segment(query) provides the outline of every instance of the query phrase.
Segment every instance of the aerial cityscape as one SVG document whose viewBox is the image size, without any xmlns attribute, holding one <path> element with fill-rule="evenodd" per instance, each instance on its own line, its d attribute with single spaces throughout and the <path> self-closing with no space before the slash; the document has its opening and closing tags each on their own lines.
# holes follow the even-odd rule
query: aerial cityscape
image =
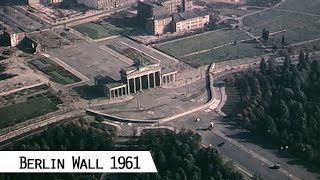
<svg viewBox="0 0 320 180">
<path fill-rule="evenodd" d="M 0 153 L 6 151 L 150 151 L 158 173 L 90 173 L 0 173 L 0 180 L 145 180 L 305 180 L 316 180 L 320 178 L 320 0 L 0 0 Z M 36 162 L 31 169 L 44 168 L 41 164 Z M 128 159 L 122 161 L 118 159 L 118 163 L 128 165 Z M 135 168 L 139 169 L 137 156 Z"/>
</svg>

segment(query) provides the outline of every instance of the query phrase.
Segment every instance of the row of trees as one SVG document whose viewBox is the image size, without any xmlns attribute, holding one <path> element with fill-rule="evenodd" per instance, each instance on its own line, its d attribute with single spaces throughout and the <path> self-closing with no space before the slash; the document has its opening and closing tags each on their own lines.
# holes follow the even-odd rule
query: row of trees
<svg viewBox="0 0 320 180">
<path fill-rule="evenodd" d="M 92 124 L 83 120 L 79 120 L 81 121 L 77 121 L 60 125 L 50 125 L 48 129 L 37 135 L 32 136 L 24 139 L 20 141 L 12 143 L 11 145 L 5 148 L 5 150 L 35 150 L 33 151 L 42 150 L 48 151 L 50 150 L 54 151 L 77 150 L 111 150 L 115 149 L 113 145 L 116 137 L 113 131 L 108 131 L 102 126 L 98 124 Z M 16 174 L 0 174 L 0 179 L 5 180 L 33 180 L 37 179 L 54 180 L 62 179 L 65 180 L 97 180 L 100 178 L 100 174 L 77 174 L 73 173 L 53 174 L 44 174 L 40 173 L 32 174 L 33 173 L 25 174 L 20 173 Z"/>
<path fill-rule="evenodd" d="M 236 77 L 236 86 L 240 89 L 241 100 L 231 117 L 239 122 L 239 124 L 251 131 L 272 139 L 277 145 L 289 148 L 289 151 L 295 155 L 315 164 L 320 165 L 320 93 L 320 64 L 318 60 L 311 61 L 308 53 L 301 52 L 299 56 L 299 62 L 296 66 L 292 63 L 290 57 L 286 55 L 282 66 L 276 66 L 272 59 L 267 62 L 263 59 L 260 64 L 261 71 L 249 71 L 240 76 Z"/>
<path fill-rule="evenodd" d="M 201 180 L 212 180 L 233 179 L 238 180 L 242 179 L 242 175 L 234 171 L 233 166 L 231 162 L 224 163 L 217 150 L 210 148 L 202 148 L 200 144 L 201 140 L 201 136 L 190 131 L 183 131 L 177 135 L 171 131 L 158 133 L 152 132 L 144 134 L 136 140 L 129 141 L 122 145 L 121 148 L 114 146 L 116 142 L 116 136 L 114 131 L 110 131 L 104 126 L 99 123 L 89 123 L 86 121 L 83 120 L 59 125 L 50 125 L 48 129 L 37 135 L 35 135 L 14 143 L 4 150 L 98 150 L 150 150 L 158 170 L 158 174 L 108 174 L 107 178 L 123 180 L 129 179 L 146 180 Z M 27 180 L 41 179 L 52 180 L 62 179 L 67 180 L 81 179 L 86 180 L 96 180 L 100 178 L 101 174 L 65 174 L 24 174 L 0 174 L 0 179 L 7 180 L 18 180 L 22 179 Z"/>
<path fill-rule="evenodd" d="M 241 174 L 234 171 L 234 168 L 231 162 L 224 163 L 217 150 L 212 148 L 203 148 L 200 146 L 201 136 L 191 131 L 182 131 L 177 135 L 172 132 L 165 132 L 161 131 L 160 133 L 151 132 L 143 135 L 138 141 L 139 146 L 136 150 L 150 150 L 157 167 L 159 174 L 129 174 L 116 175 L 117 179 L 125 179 L 142 180 L 140 179 L 149 180 L 202 180 L 243 179 Z"/>
</svg>

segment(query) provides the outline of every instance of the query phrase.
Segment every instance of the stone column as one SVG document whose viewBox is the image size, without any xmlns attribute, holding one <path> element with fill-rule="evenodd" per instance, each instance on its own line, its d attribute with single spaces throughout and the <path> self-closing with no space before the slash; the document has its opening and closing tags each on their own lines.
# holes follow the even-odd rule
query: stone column
<svg viewBox="0 0 320 180">
<path fill-rule="evenodd" d="M 147 77 L 147 89 L 150 89 L 150 74 L 148 74 Z"/>
<path fill-rule="evenodd" d="M 111 99 L 111 90 L 109 90 L 109 99 Z"/>
<path fill-rule="evenodd" d="M 119 92 L 118 96 L 121 97 L 122 97 L 122 92 L 123 94 L 122 89 L 124 88 L 120 87 L 122 88 L 119 88 Z"/>
<path fill-rule="evenodd" d="M 156 87 L 156 73 L 153 73 L 153 83 L 155 89 Z"/>
<path fill-rule="evenodd" d="M 139 78 L 140 84 L 139 82 L 140 87 L 139 90 L 142 90 L 142 76 L 140 76 Z"/>
<path fill-rule="evenodd" d="M 130 94 L 130 79 L 127 79 L 127 94 Z"/>
<path fill-rule="evenodd" d="M 115 97 L 115 93 L 114 90 L 111 90 L 111 97 L 114 98 Z"/>
<path fill-rule="evenodd" d="M 134 84 L 134 93 L 136 93 L 136 78 L 133 78 Z"/>
</svg>

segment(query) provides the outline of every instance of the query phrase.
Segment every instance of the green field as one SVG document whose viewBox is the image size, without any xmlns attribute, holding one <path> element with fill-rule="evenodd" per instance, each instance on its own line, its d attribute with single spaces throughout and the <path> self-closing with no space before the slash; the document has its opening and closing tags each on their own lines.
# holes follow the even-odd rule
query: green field
<svg viewBox="0 0 320 180">
<path fill-rule="evenodd" d="M 320 20 L 320 17 L 311 16 L 307 15 L 288 12 L 284 12 L 279 10 L 268 10 L 263 12 L 248 16 L 243 19 L 245 25 L 251 28 L 251 33 L 252 33 L 257 36 L 261 35 L 262 31 L 263 27 L 264 28 L 268 29 L 271 33 L 283 30 L 287 30 L 300 27 L 314 23 Z"/>
<path fill-rule="evenodd" d="M 219 15 L 230 16 L 232 15 L 241 16 L 251 13 L 258 11 L 258 9 L 245 10 L 237 9 L 214 9 L 212 10 L 217 11 L 221 14 Z"/>
<path fill-rule="evenodd" d="M 46 58 L 42 58 L 40 59 L 39 59 L 31 61 L 31 64 L 41 71 L 50 76 L 51 80 L 58 83 L 65 85 L 74 83 L 79 82 L 82 80 L 76 76 L 65 69 L 50 59 Z"/>
<path fill-rule="evenodd" d="M 4 128 L 27 120 L 30 119 L 41 116 L 48 113 L 58 110 L 57 106 L 50 100 L 45 97 L 41 96 L 42 97 L 36 97 L 32 99 L 30 99 L 24 102 L 4 107 L 0 108 L 0 113 L 1 117 L 0 124 L 0 128 Z"/>
<path fill-rule="evenodd" d="M 259 43 L 250 43 L 240 42 L 235 45 L 230 45 L 217 49 L 209 51 L 204 53 L 193 55 L 186 57 L 182 58 L 186 61 L 194 65 L 199 66 L 210 64 L 214 62 L 216 63 L 219 62 L 236 59 L 250 57 L 262 55 L 264 52 Z"/>
<path fill-rule="evenodd" d="M 285 9 L 295 11 L 303 12 L 308 13 L 316 14 L 320 15 L 320 1 L 318 0 L 286 0 L 286 2 L 280 7 L 278 8 Z"/>
<path fill-rule="evenodd" d="M 184 56 L 188 54 L 200 51 L 209 49 L 237 41 L 251 38 L 248 35 L 243 32 L 239 30 L 217 30 L 219 31 L 214 31 L 212 32 L 189 37 L 180 39 L 181 40 L 176 40 L 169 42 L 160 44 L 155 46 L 158 49 L 168 54 L 178 57 Z"/>
<path fill-rule="evenodd" d="M 236 88 L 238 87 L 228 87 L 230 86 L 226 87 L 227 100 L 225 105 L 223 106 L 221 110 L 228 115 L 232 115 L 232 114 L 234 111 L 234 109 L 240 101 L 240 93 L 238 89 Z"/>
<path fill-rule="evenodd" d="M 115 26 L 109 23 L 100 23 L 88 22 L 90 23 L 86 23 L 74 26 L 72 28 L 83 34 L 88 36 L 92 39 L 99 39 L 111 36 L 118 35 L 119 35 L 127 30 L 125 30 L 123 29 Z"/>
<path fill-rule="evenodd" d="M 291 44 L 297 43 L 305 41 L 312 40 L 316 38 L 320 38 L 320 24 L 318 23 L 319 24 L 308 25 L 310 26 L 295 29 L 284 32 L 271 35 L 270 36 L 268 42 L 269 44 L 279 46 L 277 47 L 282 46 L 281 43 L 282 36 L 284 35 L 285 37 L 286 42 L 290 45 Z"/>
</svg>

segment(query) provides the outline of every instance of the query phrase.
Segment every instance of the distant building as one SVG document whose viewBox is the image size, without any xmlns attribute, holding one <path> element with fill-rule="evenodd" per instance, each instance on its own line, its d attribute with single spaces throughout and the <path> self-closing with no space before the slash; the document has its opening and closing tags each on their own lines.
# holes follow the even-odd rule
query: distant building
<svg viewBox="0 0 320 180">
<path fill-rule="evenodd" d="M 88 7 L 96 9 L 102 9 L 114 7 L 117 7 L 121 5 L 126 2 L 129 2 L 129 0 L 77 0 L 78 4 L 82 4 Z"/>
<path fill-rule="evenodd" d="M 158 35 L 159 34 L 163 34 L 167 32 L 182 32 L 190 30 L 203 28 L 209 21 L 209 15 L 204 14 L 203 12 L 197 11 L 193 11 L 193 7 L 192 0 L 159 0 L 155 1 L 151 0 L 142 0 L 138 2 L 138 13 L 137 17 L 140 23 L 146 30 L 150 34 Z"/>
<path fill-rule="evenodd" d="M 197 13 L 194 11 L 187 11 L 189 12 L 185 12 L 174 14 L 173 17 L 173 22 L 172 20 L 173 27 L 173 31 L 176 32 L 183 32 L 198 29 L 204 28 L 209 22 L 209 15 L 198 13 Z"/>
</svg>

